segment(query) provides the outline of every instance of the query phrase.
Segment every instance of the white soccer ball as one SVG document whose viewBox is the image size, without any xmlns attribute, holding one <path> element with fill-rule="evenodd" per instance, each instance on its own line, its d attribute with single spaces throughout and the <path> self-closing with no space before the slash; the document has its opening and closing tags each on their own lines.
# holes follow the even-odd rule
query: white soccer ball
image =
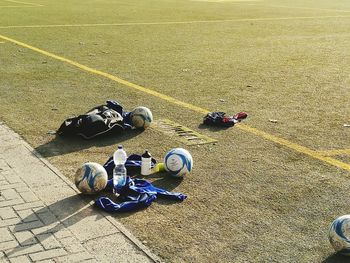
<svg viewBox="0 0 350 263">
<path fill-rule="evenodd" d="M 344 215 L 335 219 L 332 223 L 329 230 L 329 239 L 331 244 L 335 250 L 335 251 L 347 256 L 350 256 L 350 215 Z"/>
<path fill-rule="evenodd" d="M 131 113 L 131 120 L 133 124 L 136 128 L 143 128 L 145 129 L 151 125 L 149 124 L 153 121 L 153 117 L 152 113 L 149 108 L 140 106 L 141 107 L 136 107 Z"/>
<path fill-rule="evenodd" d="M 167 152 L 164 158 L 164 164 L 165 170 L 169 172 L 171 176 L 178 177 L 182 177 L 187 175 L 192 171 L 193 163 L 193 159 L 190 153 L 186 150 L 182 148 L 175 148 Z"/>
<path fill-rule="evenodd" d="M 87 194 L 93 194 L 104 189 L 106 187 L 108 178 L 107 172 L 103 166 L 97 163 L 91 162 L 86 162 L 88 163 L 84 163 L 81 167 L 77 169 L 75 176 L 75 184 L 79 190 L 81 192 Z"/>
</svg>

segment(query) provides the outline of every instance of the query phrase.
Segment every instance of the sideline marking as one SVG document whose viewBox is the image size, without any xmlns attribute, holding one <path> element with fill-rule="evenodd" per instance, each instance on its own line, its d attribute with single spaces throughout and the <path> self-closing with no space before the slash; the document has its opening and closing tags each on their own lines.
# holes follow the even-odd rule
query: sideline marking
<svg viewBox="0 0 350 263">
<path fill-rule="evenodd" d="M 292 17 L 287 17 L 265 18 L 256 18 L 238 19 L 216 20 L 208 20 L 186 21 L 180 21 L 158 22 L 141 22 L 119 23 L 112 23 L 90 24 L 68 24 L 46 25 L 28 25 L 0 26 L 0 28 L 4 29 L 9 28 L 44 28 L 67 27 L 89 27 L 112 26 L 126 26 L 149 25 L 161 25 L 184 24 L 208 23 L 215 23 L 236 22 L 240 22 L 263 21 L 275 21 L 282 20 L 315 19 L 341 18 L 350 18 L 350 16 L 342 15 L 338 15 L 336 16 L 314 16 Z"/>
<path fill-rule="evenodd" d="M 297 9 L 314 10 L 326 11 L 343 12 L 347 13 L 350 12 L 350 10 L 344 10 L 334 9 L 320 8 L 304 7 L 295 7 L 291 6 L 275 5 L 264 5 L 262 6 L 275 7 L 280 8 Z"/>
<path fill-rule="evenodd" d="M 17 6 L 0 6 L 0 8 L 28 8 L 39 7 L 37 6 L 29 6 L 21 5 L 23 6 L 19 5 Z"/>
<path fill-rule="evenodd" d="M 257 129 L 246 125 L 241 124 L 236 126 L 239 128 L 243 130 L 254 134 L 260 137 L 264 138 L 268 140 L 284 146 L 314 158 L 337 167 L 350 171 L 350 164 L 345 163 L 335 159 L 323 155 L 316 151 L 289 141 L 285 139 L 281 138 L 278 137 Z"/>
<path fill-rule="evenodd" d="M 47 56 L 66 63 L 74 66 L 88 72 L 105 77 L 119 83 L 124 85 L 154 96 L 177 105 L 206 115 L 209 111 L 199 107 L 190 104 L 176 99 L 167 95 L 158 92 L 150 89 L 130 82 L 115 76 L 89 67 L 76 62 L 43 50 L 29 45 L 19 41 L 12 39 L 2 35 L 0 35 L 0 38 L 37 52 Z"/>
<path fill-rule="evenodd" d="M 38 7 L 38 6 L 42 7 L 44 5 L 42 5 L 35 3 L 24 2 L 15 0 L 2 0 L 4 1 L 14 3 L 22 4 L 27 5 L 34 6 Z M 19 7 L 18 5 L 17 7 Z"/>
<path fill-rule="evenodd" d="M 65 58 L 43 50 L 29 45 L 19 41 L 0 35 L 0 38 L 39 53 L 74 66 L 84 71 L 94 74 L 102 76 L 109 79 L 126 86 L 151 95 L 169 102 L 178 106 L 183 107 L 202 114 L 206 114 L 210 111 L 176 99 L 145 87 L 135 84 L 112 75 L 89 67 Z M 350 171 L 350 164 L 345 163 L 332 158 L 324 156 L 316 151 L 312 150 L 308 148 L 270 134 L 266 132 L 257 129 L 240 123 L 240 125 L 235 126 L 240 129 L 251 133 L 257 136 L 273 142 L 284 146 L 293 150 L 311 157 L 342 169 Z"/>
<path fill-rule="evenodd" d="M 262 0 L 192 0 L 190 1 L 203 2 L 217 2 L 221 3 L 221 2 L 225 3 L 223 2 L 238 3 L 251 2 L 255 2 L 260 1 Z"/>
<path fill-rule="evenodd" d="M 343 155 L 350 155 L 350 149 L 335 149 L 333 150 L 328 150 L 316 151 L 320 154 L 324 156 L 328 156 Z"/>
</svg>

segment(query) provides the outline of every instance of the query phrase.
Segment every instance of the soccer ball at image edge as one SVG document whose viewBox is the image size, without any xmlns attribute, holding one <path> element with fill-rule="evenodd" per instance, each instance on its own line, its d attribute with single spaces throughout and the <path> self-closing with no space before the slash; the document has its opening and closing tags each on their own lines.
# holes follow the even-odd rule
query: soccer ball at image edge
<svg viewBox="0 0 350 263">
<path fill-rule="evenodd" d="M 350 256 L 350 215 L 344 215 L 335 219 L 332 223 L 329 229 L 329 240 L 335 251 L 347 256 Z"/>
<path fill-rule="evenodd" d="M 106 187 L 108 178 L 107 172 L 103 166 L 97 163 L 91 162 L 87 162 L 82 165 L 82 166 L 78 168 L 75 174 L 75 184 L 79 191 L 86 194 L 93 194 L 104 189 Z"/>
</svg>

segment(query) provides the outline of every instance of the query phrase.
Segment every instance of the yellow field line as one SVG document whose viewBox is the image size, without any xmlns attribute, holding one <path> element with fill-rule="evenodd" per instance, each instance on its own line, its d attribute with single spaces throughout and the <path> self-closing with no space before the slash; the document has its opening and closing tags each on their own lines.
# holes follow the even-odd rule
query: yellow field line
<svg viewBox="0 0 350 263">
<path fill-rule="evenodd" d="M 164 100 L 172 103 L 181 107 L 187 108 L 200 113 L 204 114 L 208 113 L 208 110 L 203 109 L 187 103 L 183 102 L 171 97 L 150 89 L 133 83 L 129 82 L 118 77 L 112 75 L 89 67 L 76 62 L 59 56 L 37 48 L 16 40 L 7 37 L 0 34 L 0 38 L 24 47 L 42 54 L 60 61 L 67 63 L 85 71 L 98 75 L 102 76 L 124 85 L 135 89 L 154 96 L 160 98 Z"/>
<path fill-rule="evenodd" d="M 84 71 L 107 78 L 121 84 L 126 86 L 151 95 L 164 100 L 181 107 L 186 108 L 199 113 L 204 114 L 208 113 L 209 110 L 195 106 L 191 104 L 184 102 L 150 89 L 130 82 L 122 79 L 118 77 L 112 75 L 89 67 L 68 59 L 43 50 L 24 43 L 10 38 L 2 35 L 0 35 L 0 38 L 44 55 L 66 63 L 76 67 Z M 350 165 L 329 157 L 326 157 L 320 154 L 315 151 L 308 148 L 289 141 L 248 126 L 240 124 L 242 125 L 237 125 L 237 128 L 244 130 L 262 138 L 284 146 L 298 152 L 309 156 L 313 158 L 343 169 L 350 171 Z"/>
<path fill-rule="evenodd" d="M 246 125 L 237 125 L 237 127 L 243 130 L 254 134 L 258 136 L 266 139 L 289 148 L 293 150 L 324 162 L 343 169 L 350 171 L 350 164 L 345 163 L 329 157 L 327 157 L 320 153 L 303 146 L 297 144 L 270 134 L 263 131 L 261 131 L 255 128 L 250 127 Z"/>
<path fill-rule="evenodd" d="M 35 6 L 39 6 L 41 7 L 42 5 L 35 3 L 25 2 L 14 0 L 2 0 L 4 1 L 13 3 L 17 3 L 26 5 Z"/>
<path fill-rule="evenodd" d="M 335 16 L 313 16 L 291 17 L 286 17 L 264 18 L 258 18 L 236 19 L 214 20 L 206 20 L 184 21 L 179 21 L 157 22 L 141 22 L 119 23 L 109 23 L 87 24 L 67 24 L 45 25 L 22 25 L 4 26 L 0 26 L 1 29 L 12 28 L 44 28 L 67 27 L 90 27 L 113 26 L 126 26 L 149 25 L 168 25 L 185 24 L 208 23 L 214 23 L 237 22 L 241 22 L 264 21 L 275 21 L 282 20 L 315 19 L 341 18 L 350 18 L 350 16 L 340 15 Z"/>
<path fill-rule="evenodd" d="M 350 149 L 337 149 L 333 150 L 329 150 L 317 151 L 320 155 L 326 156 L 343 155 L 350 155 Z"/>
</svg>

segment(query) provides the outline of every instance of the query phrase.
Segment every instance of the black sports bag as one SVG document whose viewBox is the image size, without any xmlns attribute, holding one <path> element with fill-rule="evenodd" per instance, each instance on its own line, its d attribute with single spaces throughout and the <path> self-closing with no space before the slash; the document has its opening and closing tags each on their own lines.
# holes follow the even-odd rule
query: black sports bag
<svg viewBox="0 0 350 263">
<path fill-rule="evenodd" d="M 118 133 L 122 132 L 126 129 L 132 128 L 131 126 L 124 122 L 122 107 L 116 102 L 112 101 L 107 101 L 107 105 L 101 105 L 93 108 L 84 114 L 74 117 L 66 119 L 61 125 L 57 131 L 57 134 L 62 136 L 69 135 L 79 135 L 86 139 L 90 139 L 100 135 L 106 135 L 112 133 Z M 129 113 L 125 113 L 126 117 Z"/>
</svg>

